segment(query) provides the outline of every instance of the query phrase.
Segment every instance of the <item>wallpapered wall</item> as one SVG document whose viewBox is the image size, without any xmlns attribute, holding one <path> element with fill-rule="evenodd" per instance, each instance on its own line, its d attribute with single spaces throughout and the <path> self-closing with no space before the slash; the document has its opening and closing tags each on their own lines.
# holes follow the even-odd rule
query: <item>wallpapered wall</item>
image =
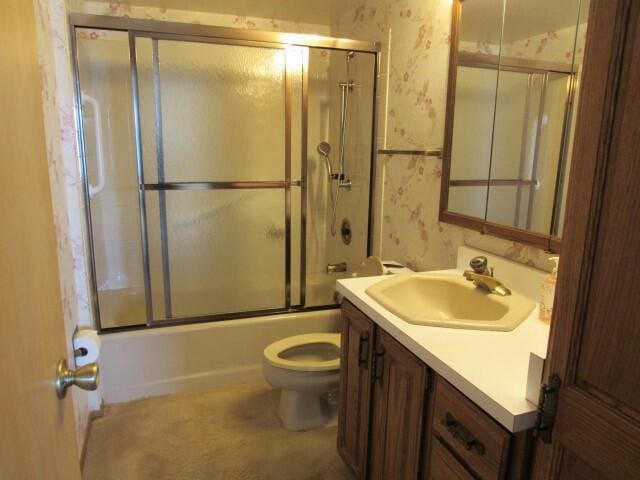
<svg viewBox="0 0 640 480">
<path fill-rule="evenodd" d="M 37 23 L 36 29 L 39 47 L 39 60 L 43 86 L 42 93 L 46 140 L 49 165 L 54 219 L 58 243 L 57 248 L 66 336 L 70 339 L 77 327 L 88 327 L 92 325 L 88 268 L 85 251 L 82 193 L 76 153 L 76 142 L 72 87 L 67 34 L 67 13 L 64 0 L 34 0 Z M 98 409 L 100 404 L 100 394 L 72 388 L 77 441 L 80 450 L 82 449 L 89 411 Z M 69 340 L 67 358 L 74 359 L 72 346 Z"/>
<path fill-rule="evenodd" d="M 383 44 L 383 51 L 379 125 L 379 147 L 409 150 L 439 148 L 443 145 L 452 0 L 345 0 L 336 5 L 332 35 L 379 41 Z M 402 261 L 417 270 L 445 268 L 454 266 L 458 245 L 468 245 L 489 251 L 520 262 L 546 269 L 550 268 L 546 254 L 541 250 L 454 226 L 438 222 L 439 197 L 442 161 L 433 157 L 394 155 L 378 155 L 378 177 L 383 189 L 381 207 L 381 252 L 384 257 Z M 549 34 L 544 47 L 551 48 L 554 36 Z"/>
<path fill-rule="evenodd" d="M 179 11 L 162 8 L 138 8 L 118 3 L 83 2 L 79 0 L 33 0 L 37 11 L 41 70 L 43 77 L 43 100 L 55 219 L 58 236 L 58 249 L 66 328 L 69 338 L 77 326 L 92 326 L 81 188 L 77 157 L 67 18 L 67 14 L 72 11 L 259 29 L 324 34 L 330 29 L 332 35 L 382 42 L 383 54 L 378 103 L 378 147 L 398 149 L 421 149 L 442 146 L 443 141 L 451 6 L 451 0 L 335 0 L 332 25 L 315 25 L 270 18 Z M 442 161 L 434 157 L 379 155 L 377 159 L 377 252 L 386 258 L 401 261 L 418 270 L 453 267 L 458 245 L 469 245 L 499 254 L 520 262 L 547 268 L 546 254 L 540 250 L 437 222 Z M 79 443 L 82 447 L 89 410 L 99 408 L 100 397 L 75 390 L 73 394 Z"/>
</svg>

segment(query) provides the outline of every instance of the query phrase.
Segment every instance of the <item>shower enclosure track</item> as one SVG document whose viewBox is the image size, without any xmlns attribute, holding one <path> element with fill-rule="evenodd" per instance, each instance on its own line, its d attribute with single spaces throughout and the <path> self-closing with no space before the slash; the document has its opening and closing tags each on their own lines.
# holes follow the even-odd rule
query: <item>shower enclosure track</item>
<svg viewBox="0 0 640 480">
<path fill-rule="evenodd" d="M 157 43 L 159 39 L 234 45 L 258 46 L 271 48 L 310 47 L 375 54 L 373 96 L 373 123 L 371 135 L 371 163 L 367 254 L 371 254 L 371 244 L 373 213 L 371 206 L 375 176 L 374 165 L 376 150 L 376 111 L 377 77 L 379 73 L 381 44 L 373 42 L 308 35 L 254 30 L 85 14 L 70 14 L 69 19 L 71 33 L 71 51 L 75 93 L 76 123 L 81 161 L 81 172 L 85 193 L 86 226 L 88 233 L 93 310 L 100 331 L 110 331 L 135 328 L 153 327 L 300 311 L 334 308 L 334 305 L 315 307 L 305 307 L 306 265 L 306 212 L 307 138 L 308 96 L 308 50 L 302 51 L 301 160 L 301 181 L 291 180 L 291 124 L 292 78 L 285 65 L 285 181 L 227 182 L 165 182 L 162 138 L 162 121 Z M 106 330 L 101 327 L 96 276 L 87 169 L 82 120 L 82 109 L 76 31 L 80 28 L 86 28 L 128 32 L 129 44 L 135 141 L 145 297 L 147 324 Z M 285 297 L 284 308 L 186 317 L 175 317 L 172 312 L 169 256 L 164 191 L 174 190 L 264 189 L 268 188 L 285 190 Z M 146 183 L 144 176 L 136 51 L 136 38 L 148 37 L 152 40 L 157 168 L 158 183 Z M 158 190 L 160 202 L 161 239 L 165 319 L 155 320 L 152 305 L 150 264 L 145 192 Z M 300 303 L 291 305 L 291 187 L 301 187 L 300 250 Z"/>
</svg>

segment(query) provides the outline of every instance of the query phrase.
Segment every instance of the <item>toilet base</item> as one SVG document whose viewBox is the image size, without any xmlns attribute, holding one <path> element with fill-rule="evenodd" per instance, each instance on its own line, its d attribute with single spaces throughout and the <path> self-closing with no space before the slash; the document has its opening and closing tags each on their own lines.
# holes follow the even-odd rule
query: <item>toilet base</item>
<svg viewBox="0 0 640 480">
<path fill-rule="evenodd" d="M 283 425 L 287 430 L 296 431 L 315 429 L 335 425 L 337 421 L 337 404 L 333 400 L 332 395 L 327 393 L 321 394 L 287 390 L 282 389 L 278 413 Z"/>
</svg>

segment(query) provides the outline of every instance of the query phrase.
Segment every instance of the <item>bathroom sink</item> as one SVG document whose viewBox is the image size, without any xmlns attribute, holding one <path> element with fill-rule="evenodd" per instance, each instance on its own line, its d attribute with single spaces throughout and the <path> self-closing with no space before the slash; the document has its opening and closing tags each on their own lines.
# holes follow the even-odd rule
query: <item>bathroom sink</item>
<svg viewBox="0 0 640 480">
<path fill-rule="evenodd" d="M 503 331 L 511 331 L 527 318 L 534 308 L 535 303 L 523 296 L 515 293 L 505 297 L 490 293 L 477 287 L 462 276 L 431 273 L 411 273 L 398 275 L 375 284 L 365 290 L 368 295 L 385 308 L 410 324 L 455 328 Z"/>
</svg>

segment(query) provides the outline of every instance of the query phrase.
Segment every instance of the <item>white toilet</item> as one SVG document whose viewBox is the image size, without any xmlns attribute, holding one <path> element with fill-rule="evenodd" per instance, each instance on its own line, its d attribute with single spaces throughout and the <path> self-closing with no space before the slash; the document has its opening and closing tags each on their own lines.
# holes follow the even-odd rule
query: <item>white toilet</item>
<svg viewBox="0 0 640 480">
<path fill-rule="evenodd" d="M 324 427 L 335 423 L 337 412 L 337 392 L 339 385 L 340 347 L 340 333 L 314 333 L 293 336 L 274 342 L 264 350 L 263 369 L 265 378 L 272 386 L 282 389 L 278 413 L 285 429 L 297 431 Z"/>
</svg>

